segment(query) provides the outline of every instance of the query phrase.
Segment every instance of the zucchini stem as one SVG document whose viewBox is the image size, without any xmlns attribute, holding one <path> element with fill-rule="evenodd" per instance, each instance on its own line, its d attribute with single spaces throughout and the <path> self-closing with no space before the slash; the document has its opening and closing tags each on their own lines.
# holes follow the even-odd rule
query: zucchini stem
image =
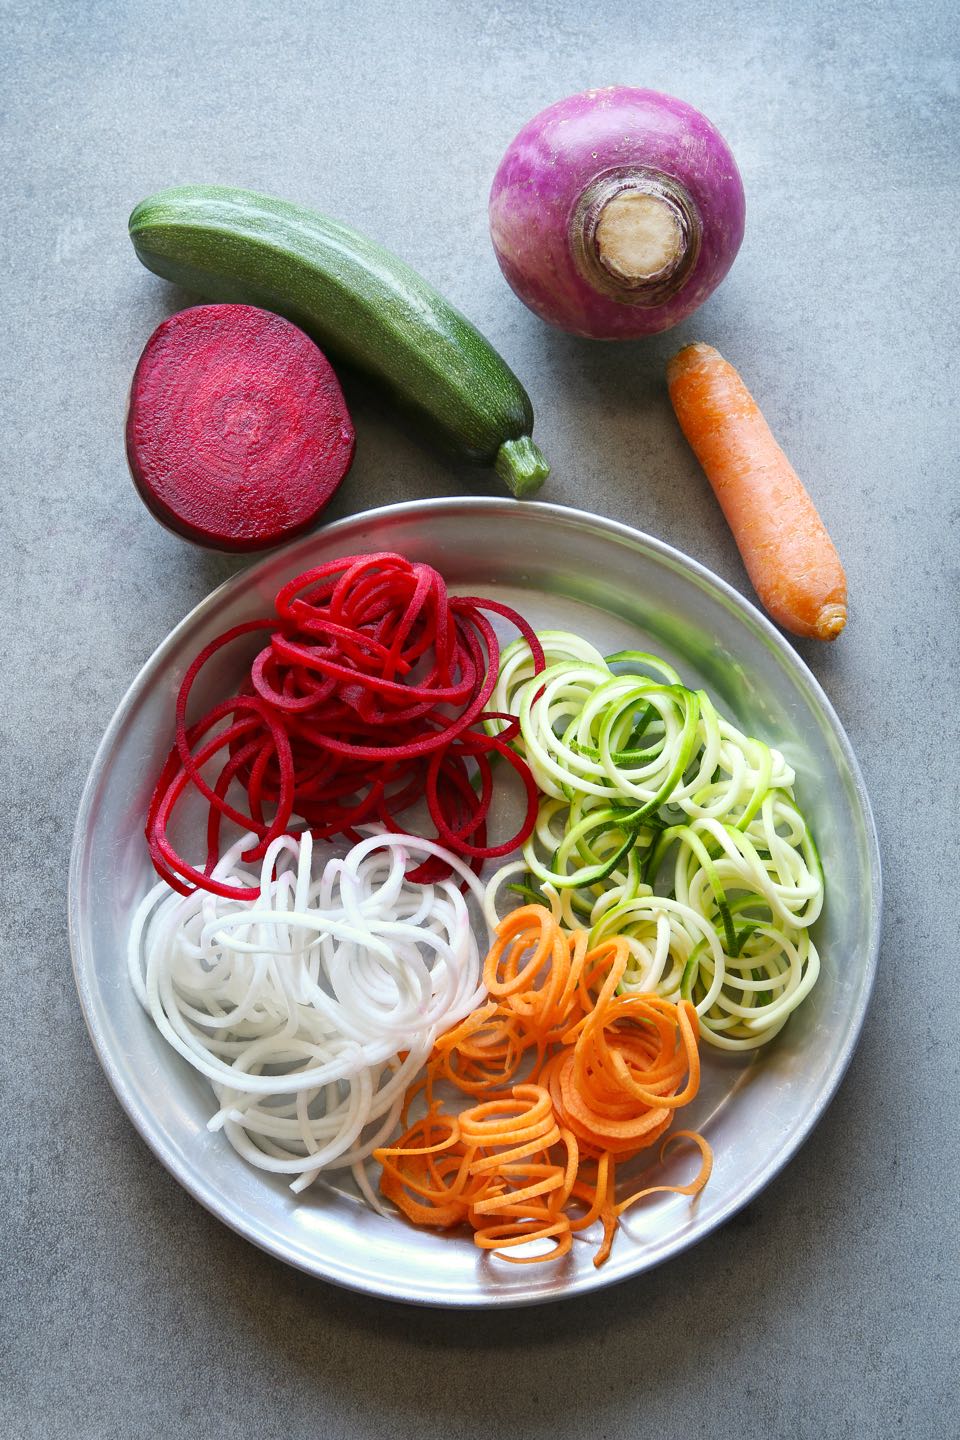
<svg viewBox="0 0 960 1440">
<path fill-rule="evenodd" d="M 494 464 L 495 471 L 504 481 L 517 498 L 523 498 L 539 489 L 549 473 L 549 467 L 543 455 L 528 434 L 504 442 L 499 449 Z"/>
</svg>

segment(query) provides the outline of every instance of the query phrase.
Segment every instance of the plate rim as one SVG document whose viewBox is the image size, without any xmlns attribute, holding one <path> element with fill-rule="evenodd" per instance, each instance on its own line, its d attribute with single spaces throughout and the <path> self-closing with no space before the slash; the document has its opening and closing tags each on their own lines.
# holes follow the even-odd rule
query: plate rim
<svg viewBox="0 0 960 1440">
<path fill-rule="evenodd" d="M 883 891 L 881 855 L 874 816 L 862 772 L 843 725 L 823 687 L 800 654 L 765 614 L 736 588 L 694 558 L 634 526 L 578 508 L 540 500 L 518 501 L 506 497 L 452 496 L 397 502 L 344 516 L 317 531 L 267 551 L 214 588 L 182 617 L 147 657 L 121 697 L 96 748 L 81 795 L 71 843 L 67 892 L 68 931 L 73 974 L 84 1021 L 99 1063 L 118 1101 L 144 1143 L 181 1187 L 219 1221 L 264 1252 L 323 1282 L 377 1299 L 443 1310 L 480 1310 L 498 1306 L 521 1307 L 553 1303 L 626 1282 L 652 1270 L 711 1235 L 766 1188 L 798 1153 L 835 1097 L 859 1043 L 876 982 L 882 933 Z M 80 897 L 83 838 L 107 758 L 117 733 L 167 651 L 175 647 L 183 631 L 237 591 L 256 583 L 257 575 L 309 543 L 394 517 L 478 509 L 515 515 L 517 504 L 564 524 L 600 531 L 649 552 L 713 590 L 763 634 L 787 666 L 798 672 L 827 721 L 851 776 L 854 800 L 863 816 L 875 903 L 871 905 L 863 982 L 844 1044 L 822 1084 L 816 1101 L 755 1178 L 750 1188 L 722 1204 L 693 1239 L 681 1228 L 648 1263 L 622 1274 L 590 1276 L 592 1284 L 576 1283 L 550 1294 L 514 1293 L 438 1298 L 395 1292 L 310 1264 L 257 1230 L 198 1176 L 184 1172 L 165 1145 L 166 1135 L 148 1120 L 128 1090 L 99 1022 L 86 970 L 81 936 Z"/>
</svg>

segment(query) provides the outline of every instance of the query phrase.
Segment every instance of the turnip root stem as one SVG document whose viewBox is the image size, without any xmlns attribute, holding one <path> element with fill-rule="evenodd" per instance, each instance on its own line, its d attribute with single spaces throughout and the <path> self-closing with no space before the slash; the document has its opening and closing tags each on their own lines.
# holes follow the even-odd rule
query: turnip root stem
<svg viewBox="0 0 960 1440">
<path fill-rule="evenodd" d="M 684 245 L 683 230 L 675 208 L 664 198 L 638 191 L 626 190 L 617 195 L 602 208 L 596 225 L 595 242 L 599 260 L 615 277 L 630 285 L 661 278 L 675 267 L 682 256 Z"/>
<path fill-rule="evenodd" d="M 574 210 L 569 231 L 570 248 L 582 277 L 596 290 L 628 305 L 644 307 L 662 304 L 682 287 L 699 255 L 701 232 L 700 216 L 685 188 L 672 178 L 643 166 L 604 173 L 584 189 Z"/>
</svg>

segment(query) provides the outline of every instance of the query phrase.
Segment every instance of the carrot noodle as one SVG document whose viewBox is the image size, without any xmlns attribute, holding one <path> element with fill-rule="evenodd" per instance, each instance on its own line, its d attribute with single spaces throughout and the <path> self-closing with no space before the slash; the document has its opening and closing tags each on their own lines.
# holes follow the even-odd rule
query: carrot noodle
<svg viewBox="0 0 960 1440">
<path fill-rule="evenodd" d="M 429 840 L 375 832 L 341 855 L 327 855 L 315 866 L 313 840 L 307 834 L 273 840 L 256 874 L 241 859 L 256 837 L 244 834 L 217 862 L 211 875 L 226 888 L 258 891 L 258 899 L 244 902 L 200 889 L 184 898 L 160 881 L 138 908 L 129 937 L 128 962 L 133 989 L 163 1038 L 211 1084 L 218 1103 L 207 1129 L 220 1130 L 242 1157 L 262 1169 L 292 1177 L 292 1190 L 300 1192 L 326 1170 L 350 1167 L 364 1196 L 380 1209 L 363 1164 L 400 1124 L 406 1093 L 441 1032 L 465 1018 L 483 998 L 481 957 L 462 887 L 479 902 L 483 889 L 467 865 Z M 452 877 L 421 886 L 405 873 L 410 860 L 440 859 Z"/>
<path fill-rule="evenodd" d="M 489 1000 L 437 1040 L 424 1074 L 408 1092 L 403 1114 L 404 1134 L 396 1143 L 373 1151 L 382 1166 L 380 1190 L 412 1223 L 446 1229 L 469 1223 L 477 1246 L 515 1264 L 559 1259 L 570 1251 L 574 1234 L 600 1221 L 603 1236 L 593 1262 L 599 1266 L 608 1258 L 621 1214 L 652 1193 L 698 1194 L 709 1178 L 713 1156 L 704 1137 L 683 1130 L 668 1136 L 663 1146 L 685 1137 L 701 1151 L 701 1171 L 688 1185 L 649 1185 L 623 1200 L 616 1198 L 616 1166 L 662 1138 L 679 1109 L 697 1095 L 700 1077 L 697 1012 L 688 1001 L 673 1002 L 653 994 L 617 995 L 630 955 L 626 940 L 614 937 L 589 950 L 586 931 L 566 931 L 543 905 L 521 907 L 501 922 L 482 969 Z M 434 1090 L 446 1080 L 479 1102 L 456 1113 L 447 1113 Z M 411 1110 L 420 1101 L 427 1112 L 410 1124 Z"/>
</svg>

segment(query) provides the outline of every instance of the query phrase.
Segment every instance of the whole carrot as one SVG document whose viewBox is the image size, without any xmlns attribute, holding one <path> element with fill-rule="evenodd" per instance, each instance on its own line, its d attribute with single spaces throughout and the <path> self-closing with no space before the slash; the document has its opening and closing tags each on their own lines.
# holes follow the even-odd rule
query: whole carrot
<svg viewBox="0 0 960 1440">
<path fill-rule="evenodd" d="M 764 418 L 737 371 L 710 345 L 698 343 L 685 347 L 668 363 L 667 378 L 671 401 L 681 427 L 709 479 L 731 529 L 756 592 L 771 616 L 793 634 L 825 640 L 835 640 L 846 624 L 846 578 L 842 563 L 810 496 L 774 438 Z"/>
</svg>

